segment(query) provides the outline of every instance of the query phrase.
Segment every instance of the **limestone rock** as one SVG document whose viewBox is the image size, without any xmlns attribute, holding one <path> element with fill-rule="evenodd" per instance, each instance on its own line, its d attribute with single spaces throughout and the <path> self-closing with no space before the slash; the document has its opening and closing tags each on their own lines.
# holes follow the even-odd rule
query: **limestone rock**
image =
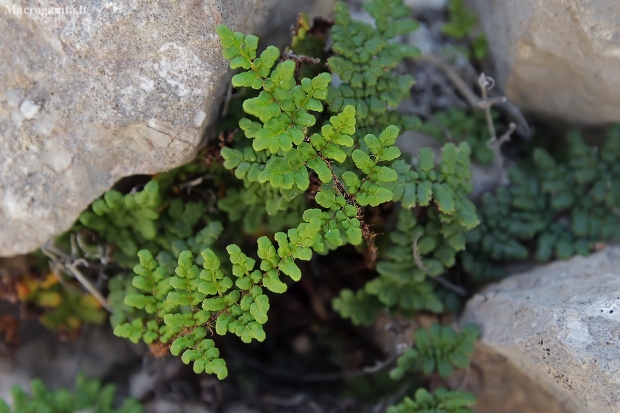
<svg viewBox="0 0 620 413">
<path fill-rule="evenodd" d="M 404 4 L 410 7 L 416 12 L 423 10 L 440 10 L 444 8 L 447 4 L 449 0 L 404 0 Z"/>
<path fill-rule="evenodd" d="M 509 98 L 525 111 L 561 119 L 568 123 L 595 124 L 620 121 L 620 39 L 618 24 L 620 20 L 620 3 L 616 0 L 546 0 L 470 0 L 479 15 L 480 22 L 487 35 L 496 71 L 494 76 Z"/>
<path fill-rule="evenodd" d="M 474 322 L 480 326 L 482 343 L 504 356 L 535 383 L 554 396 L 568 410 L 580 413 L 620 413 L 620 247 L 610 247 L 589 257 L 576 257 L 568 261 L 553 263 L 519 275 L 514 275 L 496 285 L 488 287 L 470 300 L 461 319 L 462 324 Z"/>
<path fill-rule="evenodd" d="M 178 166 L 192 158 L 228 84 L 227 62 L 222 59 L 215 27 L 223 22 L 236 30 L 262 35 L 269 30 L 286 33 L 298 12 L 329 13 L 334 0 L 315 0 L 301 3 L 278 0 L 248 0 L 231 2 L 224 0 L 152 2 L 146 0 L 89 2 L 81 8 L 64 9 L 74 3 L 67 0 L 26 0 L 17 5 L 1 2 L 0 38 L 5 39 L 0 54 L 0 256 L 9 256 L 34 250 L 49 239 L 68 229 L 83 209 L 121 178 L 132 174 L 151 174 Z M 82 14 L 58 14 L 61 10 Z"/>
<path fill-rule="evenodd" d="M 471 367 L 468 371 L 458 370 L 448 381 L 450 388 L 457 388 L 473 393 L 476 397 L 476 403 L 471 407 L 475 413 L 575 413 L 534 382 L 508 359 L 480 342 L 477 342 L 471 360 Z"/>
<path fill-rule="evenodd" d="M 21 322 L 19 332 L 19 345 L 12 357 L 0 358 L 0 397 L 10 401 L 9 389 L 16 384 L 28 389 L 30 380 L 40 378 L 52 389 L 67 388 L 72 386 L 76 374 L 81 371 L 89 378 L 102 379 L 121 372 L 126 375 L 130 367 L 135 365 L 142 359 L 141 348 L 113 335 L 109 326 L 89 325 L 78 340 L 59 341 L 52 332 L 44 329 L 36 320 Z"/>
</svg>

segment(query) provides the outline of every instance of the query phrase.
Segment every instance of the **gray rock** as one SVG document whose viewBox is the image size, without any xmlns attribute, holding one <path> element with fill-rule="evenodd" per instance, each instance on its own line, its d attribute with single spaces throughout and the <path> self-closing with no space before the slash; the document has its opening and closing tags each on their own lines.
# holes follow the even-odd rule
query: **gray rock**
<svg viewBox="0 0 620 413">
<path fill-rule="evenodd" d="M 0 362 L 0 399 L 7 401 L 12 400 L 10 390 L 15 386 L 27 389 L 29 385 L 30 379 L 26 373 L 21 370 L 11 370 L 10 362 L 3 358 Z"/>
<path fill-rule="evenodd" d="M 444 8 L 447 4 L 449 0 L 404 0 L 404 3 L 415 11 L 426 10 L 440 10 Z"/>
<path fill-rule="evenodd" d="M 461 320 L 463 324 L 472 322 L 480 325 L 482 342 L 504 356 L 535 383 L 554 396 L 569 410 L 582 413 L 620 412 L 620 247 L 610 247 L 589 257 L 576 257 L 568 261 L 553 263 L 520 275 L 515 275 L 476 294 L 468 303 Z"/>
<path fill-rule="evenodd" d="M 78 339 L 63 342 L 53 333 L 44 329 L 37 321 L 26 321 L 22 320 L 19 333 L 19 345 L 12 357 L 0 358 L 0 399 L 11 400 L 10 389 L 14 386 L 18 386 L 29 392 L 31 379 L 40 378 L 50 389 L 73 388 L 76 373 L 84 373 L 88 379 L 105 379 L 115 375 L 126 376 L 132 367 L 141 361 L 142 357 L 139 347 L 113 335 L 109 326 L 89 325 Z"/>
<path fill-rule="evenodd" d="M 438 46 L 432 32 L 426 23 L 420 21 L 418 29 L 412 32 L 407 35 L 407 43 L 408 43 L 417 47 L 422 55 L 431 54 Z"/>
<path fill-rule="evenodd" d="M 448 380 L 449 388 L 472 392 L 476 397 L 476 403 L 472 406 L 475 413 L 577 413 L 566 407 L 565 403 L 560 402 L 533 381 L 509 360 L 478 341 L 475 345 L 475 350 L 471 357 L 471 367 L 468 371 L 456 370 L 454 375 Z"/>
<path fill-rule="evenodd" d="M 469 0 L 478 12 L 480 21 L 487 36 L 496 69 L 494 76 L 511 101 L 521 106 L 524 111 L 561 119 L 568 123 L 596 124 L 620 121 L 620 93 L 620 69 L 620 34 L 617 29 L 620 18 L 620 3 L 616 0 L 546 0 Z"/>
<path fill-rule="evenodd" d="M 260 411 L 254 408 L 250 407 L 245 404 L 241 402 L 234 402 L 227 406 L 227 407 L 224 411 L 227 413 L 260 413 Z"/>
<path fill-rule="evenodd" d="M 129 394 L 136 399 L 144 399 L 159 383 L 172 380 L 175 375 L 178 374 L 183 365 L 182 360 L 178 357 L 169 356 L 162 359 L 148 357 L 147 362 L 143 362 L 142 367 L 130 376 L 129 381 Z"/>
<path fill-rule="evenodd" d="M 213 411 L 198 403 L 181 403 L 177 401 L 157 399 L 145 405 L 145 412 L 148 413 L 212 413 Z"/>
<path fill-rule="evenodd" d="M 1 6 L 0 37 L 7 40 L 0 51 L 0 236 L 0 257 L 29 252 L 70 227 L 81 211 L 122 177 L 135 174 L 151 174 L 179 166 L 192 158 L 228 84 L 227 62 L 222 59 L 215 27 L 222 23 L 240 31 L 262 34 L 269 32 L 286 33 L 299 10 L 319 14 L 330 13 L 333 0 L 315 0 L 301 3 L 278 0 L 249 0 L 233 2 L 223 0 L 154 2 L 143 0 L 90 2 L 76 14 L 36 14 L 37 8 L 62 7 L 74 4 L 68 0 L 25 0 L 18 6 Z"/>
</svg>

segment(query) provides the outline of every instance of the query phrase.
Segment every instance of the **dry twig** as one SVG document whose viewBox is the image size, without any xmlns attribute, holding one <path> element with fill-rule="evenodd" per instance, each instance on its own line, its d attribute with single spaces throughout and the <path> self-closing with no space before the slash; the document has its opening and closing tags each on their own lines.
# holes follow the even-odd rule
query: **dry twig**
<svg viewBox="0 0 620 413">
<path fill-rule="evenodd" d="M 77 268 L 77 264 L 81 263 L 88 266 L 88 262 L 83 259 L 79 259 L 71 263 L 65 263 L 64 265 L 71 273 L 84 287 L 108 312 L 112 312 L 112 309 L 107 300 L 92 284 Z"/>
<path fill-rule="evenodd" d="M 412 251 L 414 260 L 416 264 L 425 274 L 430 276 L 428 269 L 424 267 L 419 251 L 419 247 L 418 247 L 417 243 L 421 235 L 421 233 L 419 233 L 415 238 L 412 245 Z"/>
<path fill-rule="evenodd" d="M 67 284 L 61 274 L 63 272 L 69 271 L 82 285 L 100 304 L 103 308 L 112 313 L 112 309 L 105 297 L 104 297 L 82 273 L 77 267 L 78 264 L 82 264 L 88 267 L 88 263 L 85 259 L 81 258 L 73 260 L 71 256 L 67 255 L 52 244 L 48 242 L 41 249 L 43 253 L 51 259 L 50 267 L 61 285 L 66 288 L 74 291 L 74 289 Z"/>
<path fill-rule="evenodd" d="M 494 79 L 482 73 L 477 81 L 481 91 L 482 100 L 478 101 L 478 106 L 484 111 L 488 128 L 491 138 L 487 141 L 487 145 L 494 153 L 494 163 L 496 167 L 500 172 L 500 183 L 505 183 L 507 179 L 503 164 L 501 153 L 501 145 L 509 140 L 516 127 L 515 123 L 511 122 L 507 131 L 498 139 L 494 125 L 491 112 L 492 106 L 507 101 L 507 97 L 489 98 L 488 93 L 495 85 Z"/>
<path fill-rule="evenodd" d="M 479 97 L 473 91 L 468 84 L 458 72 L 449 64 L 442 59 L 432 55 L 425 54 L 415 59 L 417 60 L 432 65 L 442 70 L 458 91 L 465 99 L 470 106 L 475 109 L 481 109 Z M 512 118 L 515 124 L 514 132 L 523 138 L 529 139 L 532 133 L 526 120 L 517 107 L 504 97 L 494 98 L 493 105 L 500 107 Z M 482 100 L 487 100 L 484 96 Z"/>
</svg>

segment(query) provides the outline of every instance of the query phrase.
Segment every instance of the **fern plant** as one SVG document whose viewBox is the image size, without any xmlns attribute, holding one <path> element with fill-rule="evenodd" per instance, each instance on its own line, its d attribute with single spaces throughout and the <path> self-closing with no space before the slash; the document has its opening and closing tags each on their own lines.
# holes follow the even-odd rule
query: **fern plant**
<svg viewBox="0 0 620 413">
<path fill-rule="evenodd" d="M 487 145 L 490 135 L 487 124 L 485 114 L 480 111 L 469 112 L 455 107 L 434 114 L 432 119 L 428 120 L 422 124 L 418 130 L 423 133 L 436 139 L 441 143 L 452 142 L 467 142 L 471 149 L 471 157 L 474 162 L 481 164 L 490 164 L 494 159 L 494 152 Z M 498 117 L 499 113 L 492 110 L 492 117 L 495 121 Z"/>
<path fill-rule="evenodd" d="M 457 252 L 465 248 L 466 232 L 478 224 L 475 207 L 466 197 L 472 186 L 468 144 L 464 143 L 458 148 L 452 144 L 444 145 L 442 161 L 436 166 L 432 151 L 426 147 L 420 151 L 417 172 L 401 161 L 393 163 L 400 174 L 393 186 L 394 199 L 400 201 L 404 208 L 398 212 L 397 226 L 389 233 L 393 245 L 386 251 L 384 259 L 377 264 L 377 271 L 380 276 L 368 282 L 363 289 L 355 293 L 344 289 L 334 303 L 334 308 L 344 317 L 351 318 L 355 324 L 369 324 L 373 322 L 377 311 L 386 307 L 409 314 L 423 310 L 441 313 L 445 306 L 436 293 L 437 287 L 430 278 L 440 275 L 454 265 Z"/>
<path fill-rule="evenodd" d="M 117 408 L 113 407 L 115 399 L 115 386 L 111 385 L 102 386 L 98 380 L 88 380 L 80 374 L 76 380 L 74 392 L 70 392 L 66 390 L 51 391 L 38 379 L 33 380 L 30 385 L 32 394 L 27 394 L 21 387 L 16 386 L 11 389 L 12 401 L 11 408 L 7 402 L 0 399 L 0 413 L 76 413 L 80 412 L 105 413 L 140 413 L 144 410 L 138 401 L 130 398 L 125 400 L 121 406 Z"/>
<path fill-rule="evenodd" d="M 451 326 L 444 326 L 434 323 L 428 330 L 421 328 L 414 333 L 415 346 L 406 350 L 397 360 L 397 367 L 390 372 L 390 376 L 397 381 L 408 371 L 414 371 L 421 368 L 424 374 L 429 375 L 437 371 L 440 377 L 449 378 L 453 373 L 453 368 L 467 369 L 470 365 L 469 357 L 474 351 L 473 345 L 478 335 L 478 327 L 474 325 L 465 325 L 461 333 L 457 333 Z"/>
<path fill-rule="evenodd" d="M 330 86 L 328 100 L 330 112 L 338 112 L 348 105 L 354 106 L 357 114 L 357 132 L 355 137 L 361 141 L 367 133 L 377 134 L 389 125 L 394 125 L 403 130 L 413 129 L 419 125 L 419 118 L 403 115 L 395 110 L 402 100 L 408 97 L 414 79 L 408 75 L 394 75 L 392 71 L 404 58 L 412 58 L 419 55 L 418 48 L 389 40 L 397 36 L 411 32 L 418 28 L 418 22 L 410 18 L 411 10 L 399 0 L 366 1 L 363 6 L 375 21 L 375 26 L 351 18 L 348 6 L 342 2 L 335 4 L 334 25 L 331 30 L 335 55 L 326 60 L 332 73 L 338 76 L 339 84 Z"/>
<path fill-rule="evenodd" d="M 212 221 L 194 235 L 190 236 L 184 239 L 177 238 L 172 240 L 168 249 L 161 249 L 155 244 L 151 244 L 151 249 L 139 250 L 146 251 L 150 254 L 157 253 L 156 258 L 157 265 L 161 268 L 162 276 L 166 278 L 174 276 L 177 265 L 177 261 L 181 253 L 185 251 L 196 255 L 196 261 L 199 265 L 203 265 L 203 258 L 200 252 L 212 246 L 216 241 L 223 229 L 220 221 Z M 109 300 L 113 310 L 110 321 L 114 328 L 124 323 L 128 320 L 145 316 L 144 309 L 133 305 L 129 305 L 125 300 L 126 296 L 137 294 L 136 286 L 132 285 L 131 279 L 121 272 L 111 279 L 109 285 L 110 292 L 109 296 Z M 140 252 L 137 255 L 139 261 L 142 253 Z M 136 266 L 140 263 L 136 261 Z"/>
<path fill-rule="evenodd" d="M 475 403 L 475 398 L 471 393 L 456 391 L 449 391 L 444 388 L 438 388 L 434 393 L 430 393 L 426 390 L 421 388 L 416 391 L 414 399 L 407 397 L 399 404 L 392 406 L 387 409 L 387 413 L 471 413 L 474 411 L 468 407 Z"/>
<path fill-rule="evenodd" d="M 620 238 L 620 221 L 614 212 L 620 204 L 620 191 L 615 183 L 619 179 L 620 169 L 617 165 L 620 154 L 620 129 L 616 127 L 610 130 L 607 140 L 600 149 L 587 145 L 576 131 L 568 136 L 566 153 L 557 159 L 541 148 L 536 148 L 533 155 L 534 165 L 533 170 L 515 167 L 509 171 L 511 185 L 500 189 L 494 194 L 486 193 L 479 211 L 482 224 L 467 234 L 467 249 L 460 258 L 468 272 L 481 279 L 491 279 L 501 277 L 504 272 L 496 265 L 502 262 L 527 259 L 532 253 L 538 261 L 546 261 L 553 258 L 566 259 L 577 254 L 588 255 L 598 243 L 609 242 Z"/>
<path fill-rule="evenodd" d="M 296 63 L 291 60 L 278 61 L 281 52 L 270 45 L 258 56 L 258 39 L 220 26 L 218 31 L 224 50 L 223 55 L 231 61 L 231 69 L 243 69 L 232 77 L 233 86 L 257 89 L 258 95 L 243 102 L 243 109 L 249 117 L 240 119 L 239 125 L 251 145 L 221 148 L 225 168 L 232 169 L 246 188 L 255 187 L 284 199 L 301 194 L 309 189 L 311 172 L 322 184 L 313 199 L 320 208 L 307 208 L 302 215 L 302 222 L 286 233 L 278 231 L 274 236 L 278 248 L 265 236 L 258 238 L 259 269 L 255 269 L 256 261 L 245 254 L 234 244 L 226 247 L 235 281 L 220 270 L 220 258 L 210 249 L 201 250 L 203 270 L 193 263 L 191 251 L 180 252 L 174 277 L 166 277 L 166 269 L 146 250 L 139 253 L 141 263 L 134 268 L 135 276 L 132 283 L 141 293 L 125 296 L 124 304 L 145 312 L 142 317 L 116 326 L 115 333 L 136 342 L 142 339 L 149 344 L 159 343 L 169 347 L 174 355 L 182 354 L 184 363 L 194 362 L 194 370 L 212 372 L 222 379 L 228 373 L 212 340 L 206 338 L 208 330 L 214 329 L 217 334 L 235 333 L 244 341 L 264 340 L 265 334 L 262 326 L 267 320 L 269 300 L 263 289 L 280 294 L 288 288 L 281 278 L 284 273 L 294 281 L 300 280 L 301 272 L 294 260 L 310 260 L 313 251 L 322 252 L 349 243 L 355 245 L 366 243 L 372 262 L 377 254 L 372 231 L 364 221 L 364 208 L 404 199 L 408 206 L 437 204 L 435 219 L 442 223 L 438 233 L 454 240 L 450 246 L 458 251 L 458 232 L 477 222 L 473 206 L 464 196 L 470 183 L 461 179 L 469 176 L 468 149 L 466 145 L 459 150 L 454 145 L 446 146 L 442 163 L 436 168 L 431 152 L 421 153 L 418 172 L 399 159 L 401 151 L 394 145 L 400 131 L 392 124 L 377 135 L 366 134 L 359 148 L 354 148 L 357 117 L 355 106 L 348 105 L 312 134 L 308 131 L 318 123 L 315 113 L 323 111 L 331 77 L 327 72 L 297 81 L 295 77 Z M 445 267 L 438 260 L 418 258 L 424 265 L 420 270 L 433 276 L 441 273 Z M 450 257 L 436 246 L 446 265 L 452 265 Z M 341 173 L 334 165 L 347 163 L 351 166 Z M 278 202 L 274 208 L 287 210 L 288 202 Z"/>
<path fill-rule="evenodd" d="M 204 218 L 205 206 L 203 202 L 184 202 L 180 199 L 172 199 L 167 193 L 168 188 L 159 183 L 167 179 L 168 175 L 178 173 L 178 170 L 171 173 L 160 175 L 148 182 L 141 191 L 124 195 L 115 190 L 107 191 L 103 197 L 93 202 L 90 209 L 82 213 L 73 231 L 76 232 L 83 228 L 96 232 L 99 238 L 117 248 L 113 255 L 114 261 L 120 265 L 130 268 L 137 262 L 136 255 L 140 249 L 146 248 L 156 253 L 160 251 L 172 251 L 174 243 L 191 237 L 196 233 L 195 226 Z"/>
<path fill-rule="evenodd" d="M 395 144 L 401 131 L 420 126 L 419 119 L 401 114 L 395 109 L 408 94 L 414 78 L 396 72 L 401 60 L 417 56 L 417 49 L 394 42 L 394 38 L 417 28 L 402 0 L 373 0 L 363 4 L 374 20 L 375 25 L 353 20 L 345 3 L 337 3 L 333 25 L 325 23 L 334 43 L 327 51 L 326 33 L 315 32 L 306 16 L 300 15 L 291 48 L 282 53 L 272 45 L 259 52 L 258 38 L 220 26 L 217 30 L 225 57 L 236 72 L 231 81 L 242 98 L 230 102 L 230 116 L 221 123 L 236 128 L 209 157 L 207 165 L 197 162 L 158 176 L 127 194 L 113 190 L 96 200 L 73 230 L 84 257 L 95 257 L 104 262 L 97 245 L 85 244 L 86 234 L 113 251 L 111 270 L 117 273 L 108 284 L 114 333 L 136 343 L 144 341 L 155 355 L 172 353 L 199 373 L 206 372 L 224 380 L 229 369 L 216 344 L 218 335 L 235 334 L 242 342 L 263 341 L 273 294 L 282 294 L 303 276 L 299 263 L 351 243 L 364 255 L 365 268 L 375 275 L 357 290 L 342 289 L 332 308 L 355 324 L 371 325 L 380 310 L 409 317 L 420 311 L 442 313 L 455 302 L 443 279 L 458 262 L 479 280 L 500 276 L 497 264 L 534 255 L 540 260 L 588 253 L 600 243 L 619 238 L 620 224 L 616 215 L 620 194 L 614 183 L 619 179 L 620 129 L 614 129 L 600 152 L 588 146 L 576 135 L 570 135 L 567 153 L 554 158 L 541 148 L 534 152 L 534 169 L 511 168 L 511 185 L 485 196 L 478 213 L 467 197 L 472 188 L 470 158 L 482 163 L 492 160 L 483 119 L 454 109 L 436 115 L 442 127 L 428 123 L 421 129 L 439 138 L 449 134 L 439 159 L 426 147 L 413 160 L 404 158 Z M 455 368 L 467 369 L 478 330 L 469 325 L 459 334 L 452 327 L 436 325 L 415 332 L 415 344 L 400 356 L 390 376 L 397 380 L 412 372 L 449 377 Z M 472 394 L 438 389 L 432 393 L 422 388 L 387 411 L 391 412 L 471 412 Z M 470 36 L 475 20 L 461 1 L 451 0 L 444 34 L 467 43 L 474 55 L 482 59 L 484 38 Z M 53 397 L 37 383 L 33 391 L 50 406 L 72 406 L 67 392 Z M 58 297 L 42 290 L 29 299 L 45 303 Z M 246 237 L 256 241 L 256 247 L 246 251 Z M 20 406 L 27 406 L 26 396 L 16 391 Z M 30 410 L 44 412 L 42 401 Z"/>
<path fill-rule="evenodd" d="M 365 236 L 371 246 L 372 240 L 369 231 L 360 219 L 362 206 L 390 201 L 392 193 L 376 184 L 396 179 L 396 172 L 378 164 L 398 157 L 401 153 L 394 145 L 398 132 L 396 127 L 387 128 L 379 137 L 368 135 L 365 140 L 372 149 L 373 158 L 358 149 L 350 155 L 360 171 L 366 174 L 362 181 L 352 172 L 344 173 L 346 188 L 330 167 L 331 161 L 344 162 L 346 155 L 340 146 L 352 146 L 356 112 L 350 105 L 321 128 L 321 132 L 306 137 L 306 128 L 314 124 L 315 118 L 303 108 L 321 109 L 320 99 L 325 99 L 329 75 L 323 74 L 296 85 L 293 77 L 294 65 L 290 60 L 280 63 L 271 71 L 276 59 L 273 48 L 267 48 L 258 59 L 255 53 L 258 44 L 254 37 L 232 32 L 223 25 L 218 30 L 232 67 L 244 67 L 250 70 L 233 76 L 233 83 L 242 86 L 265 87 L 256 98 L 245 100 L 244 110 L 258 117 L 261 123 L 243 118 L 240 125 L 248 137 L 254 139 L 252 148 L 222 150 L 226 168 L 233 168 L 240 179 L 254 177 L 258 183 L 276 190 L 297 188 L 304 191 L 309 185 L 309 168 L 323 181 L 334 185 L 317 192 L 316 202 L 326 210 L 308 209 L 303 214 L 304 221 L 287 233 L 279 232 L 273 235 L 279 246 L 277 250 L 268 237 L 258 239 L 258 255 L 261 259 L 260 270 L 254 268 L 255 260 L 247 256 L 235 244 L 227 247 L 237 288 L 229 291 L 234 283 L 220 271 L 220 260 L 210 249 L 202 250 L 204 271 L 193 264 L 189 250 L 180 253 L 175 277 L 167 278 L 165 268 L 158 265 L 150 252 L 140 251 L 140 265 L 135 267 L 134 286 L 147 294 L 126 295 L 124 303 L 155 316 L 148 321 L 138 318 L 115 328 L 115 333 L 138 342 L 141 338 L 150 345 L 156 340 L 164 344 L 171 342 L 170 349 L 175 356 L 183 352 L 183 362 L 194 361 L 194 370 L 212 372 L 224 379 L 228 371 L 212 340 L 206 338 L 206 327 L 214 326 L 217 334 L 236 333 L 245 343 L 255 339 L 262 341 L 266 337 L 262 325 L 267 321 L 268 299 L 263 293 L 263 287 L 280 294 L 287 288 L 279 276 L 284 273 L 297 282 L 302 275 L 294 259 L 310 260 L 313 251 L 325 251 L 325 242 L 335 247 L 347 243 L 360 244 Z M 263 157 L 264 163 L 248 161 L 261 159 L 255 153 Z M 273 109 L 259 110 L 265 104 Z M 261 171 L 253 175 L 252 170 Z"/>
<path fill-rule="evenodd" d="M 418 23 L 406 17 L 411 13 L 400 1 L 384 0 L 365 3 L 364 7 L 372 14 L 376 22 L 376 29 L 366 23 L 351 20 L 348 7 L 342 2 L 337 3 L 333 26 L 330 31 L 334 41 L 332 51 L 334 55 L 327 60 L 328 67 L 340 84 L 336 87 L 329 73 L 318 74 L 310 80 L 321 87 L 316 91 L 323 96 L 319 99 L 315 95 L 300 112 L 301 119 L 311 123 L 300 125 L 293 125 L 293 108 L 282 108 L 284 114 L 289 116 L 288 125 L 292 125 L 291 133 L 300 139 L 300 127 L 316 128 L 323 121 L 320 116 L 317 123 L 317 112 L 323 112 L 323 107 L 318 105 L 318 101 L 327 101 L 330 113 L 337 115 L 343 113 L 346 106 L 352 106 L 356 117 L 356 128 L 352 136 L 357 144 L 363 146 L 365 133 L 380 134 L 386 127 L 393 125 L 403 129 L 411 129 L 419 124 L 418 118 L 402 115 L 394 110 L 401 100 L 408 96 L 413 79 L 407 75 L 395 75 L 392 70 L 403 58 L 418 55 L 415 48 L 387 41 L 395 36 L 415 29 Z M 246 113 L 257 117 L 265 126 L 255 139 L 251 128 L 256 126 L 256 121 L 243 120 L 238 124 L 245 132 L 250 127 L 248 137 L 260 141 L 251 143 L 256 154 L 245 148 L 242 139 L 237 146 L 243 155 L 236 152 L 233 160 L 228 150 L 224 150 L 222 154 L 226 159 L 225 168 L 236 168 L 235 175 L 243 179 L 244 187 L 237 190 L 231 190 L 218 204 L 234 221 L 243 217 L 246 223 L 252 216 L 254 224 L 245 228 L 256 228 L 257 213 L 266 214 L 270 221 L 299 220 L 306 206 L 301 194 L 305 191 L 296 185 L 289 187 L 264 188 L 255 184 L 259 165 L 266 163 L 261 147 L 268 130 L 275 126 L 275 119 L 269 118 L 271 127 L 265 123 L 270 115 L 255 116 L 265 102 L 261 100 L 248 99 L 243 102 L 243 109 Z M 263 74 L 253 71 L 237 74 L 233 80 L 234 87 L 254 88 L 248 83 L 252 81 L 257 88 L 260 84 L 256 77 L 269 75 L 269 71 L 265 69 L 264 59 L 279 59 L 280 53 L 274 46 L 266 49 L 257 61 Z M 320 49 L 321 38 L 307 35 L 309 24 L 302 16 L 300 25 L 293 43 L 293 50 L 300 53 Z M 292 97 L 294 103 L 301 102 L 303 86 L 303 79 L 294 79 L 295 75 L 303 73 L 304 55 L 283 65 L 290 86 L 297 97 Z M 344 145 L 338 153 L 338 165 L 334 165 L 335 170 L 340 173 L 355 167 L 350 159 L 342 161 L 344 153 L 350 154 L 354 146 L 352 141 Z M 311 169 L 320 168 L 324 182 L 329 172 L 323 162 L 313 160 L 308 164 Z M 329 159 L 333 147 L 329 145 L 322 149 Z M 302 144 L 302 154 L 312 157 L 312 152 L 307 152 Z M 259 96 L 270 93 L 268 81 L 267 87 Z M 310 143 L 313 148 L 318 144 L 316 138 Z M 287 124 L 277 126 L 282 130 L 286 130 Z M 231 67 L 237 68 L 238 61 L 231 63 Z M 296 81 L 302 83 L 296 88 L 292 88 Z M 256 42 L 255 36 L 250 36 L 251 42 Z M 287 90 L 279 89 L 280 96 Z M 307 111 L 315 111 L 309 117 Z M 246 67 L 252 63 L 244 62 Z M 297 70 L 301 64 L 302 72 Z"/>
<path fill-rule="evenodd" d="M 427 147 L 410 163 L 395 144 L 401 130 L 418 126 L 419 120 L 399 114 L 396 109 L 414 81 L 411 77 L 393 73 L 401 59 L 416 56 L 417 50 L 389 40 L 417 27 L 401 0 L 374 0 L 363 5 L 375 19 L 376 26 L 351 20 L 346 4 L 338 2 L 332 31 L 333 53 L 324 66 L 317 58 L 285 52 L 271 45 L 259 53 L 258 38 L 219 26 L 216 30 L 231 68 L 237 71 L 232 78 L 233 87 L 246 92 L 233 117 L 238 117 L 239 132 L 221 144 L 217 154 L 223 162 L 192 170 L 211 178 L 220 214 L 218 218 L 206 213 L 206 202 L 180 193 L 182 170 L 154 177 L 142 190 L 125 195 L 111 190 L 81 217 L 79 230 L 86 228 L 117 248 L 117 258 L 124 268 L 133 266 L 133 277 L 121 271 L 109 283 L 114 333 L 136 343 L 144 341 L 157 356 L 170 352 L 199 373 L 206 372 L 224 380 L 229 370 L 217 347 L 214 335 L 236 334 L 244 343 L 265 340 L 271 294 L 282 294 L 303 275 L 298 263 L 348 244 L 365 253 L 365 265 L 379 275 L 357 291 L 344 290 L 334 304 L 337 311 L 355 323 L 370 323 L 381 309 L 410 315 L 418 311 L 443 312 L 445 298 L 440 285 L 432 282 L 455 264 L 455 255 L 465 247 L 465 232 L 479 223 L 474 206 L 466 197 L 471 188 L 470 148 L 467 143 L 445 145 L 438 163 Z M 367 219 L 370 212 L 392 202 L 398 217 L 395 227 L 387 221 L 392 247 L 382 252 L 375 244 L 376 234 Z M 451 366 L 464 367 L 462 356 L 469 350 L 459 337 L 447 332 L 443 340 L 430 340 L 433 350 L 450 357 Z M 301 17 L 292 50 L 315 50 L 322 38 L 309 35 L 308 22 Z M 232 224 L 242 219 L 244 234 L 256 238 L 256 248 L 244 253 L 245 243 L 230 243 Z M 423 347 L 421 338 L 418 353 L 431 358 L 445 374 L 444 358 L 431 356 L 431 347 Z M 438 392 L 435 400 L 440 404 L 454 396 Z M 265 228 L 285 228 L 267 234 Z"/>
<path fill-rule="evenodd" d="M 158 182 L 150 181 L 143 190 L 135 194 L 129 194 L 123 195 L 115 190 L 110 190 L 101 198 L 93 202 L 91 209 L 81 214 L 79 221 L 87 228 L 93 230 L 109 244 L 115 244 L 126 256 L 134 256 L 138 251 L 138 244 L 143 240 L 153 240 L 157 235 L 157 228 L 154 221 L 160 216 L 157 210 L 161 203 Z"/>
<path fill-rule="evenodd" d="M 448 4 L 448 21 L 443 25 L 442 32 L 447 36 L 457 40 L 467 40 L 466 44 L 462 49 L 466 56 L 475 58 L 481 60 L 485 58 L 488 53 L 489 47 L 486 37 L 483 32 L 475 35 L 473 33 L 478 21 L 476 14 L 468 8 L 463 0 L 450 0 Z"/>
</svg>

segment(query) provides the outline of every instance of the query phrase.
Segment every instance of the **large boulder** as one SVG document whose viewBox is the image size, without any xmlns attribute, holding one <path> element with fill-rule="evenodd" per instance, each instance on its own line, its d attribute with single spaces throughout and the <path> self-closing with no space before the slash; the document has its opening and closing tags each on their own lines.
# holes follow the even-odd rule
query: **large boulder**
<svg viewBox="0 0 620 413">
<path fill-rule="evenodd" d="M 74 3 L 68 0 L 25 0 L 14 6 L 3 6 L 0 22 L 0 38 L 5 40 L 0 51 L 0 256 L 9 256 L 34 250 L 52 237 L 68 229 L 83 209 L 121 178 L 132 174 L 151 174 L 181 165 L 192 158 L 228 84 L 227 64 L 221 57 L 215 26 L 224 23 L 236 30 L 261 34 L 277 29 L 286 33 L 299 11 L 330 13 L 333 0 L 315 0 L 301 3 L 282 0 L 248 0 L 231 2 L 226 0 L 152 2 L 147 0 L 88 2 L 81 8 L 67 9 Z M 72 11 L 80 14 L 58 14 Z"/>
<path fill-rule="evenodd" d="M 496 285 L 488 287 L 470 300 L 461 319 L 462 323 L 475 323 L 481 326 L 481 342 L 505 357 L 536 384 L 555 397 L 569 410 L 580 413 L 620 413 L 620 247 L 610 247 L 587 258 L 576 257 L 568 261 L 553 263 L 519 275 L 514 275 Z"/>
<path fill-rule="evenodd" d="M 471 367 L 466 371 L 458 369 L 448 381 L 449 386 L 454 389 L 458 388 L 473 393 L 476 397 L 476 403 L 471 407 L 475 413 L 579 413 L 570 409 L 562 402 L 558 400 L 534 382 L 508 359 L 479 341 L 474 346 L 475 350 L 471 357 Z"/>
<path fill-rule="evenodd" d="M 595 124 L 620 121 L 620 33 L 617 26 L 620 21 L 620 3 L 616 0 L 469 0 L 478 12 L 480 22 L 488 38 L 496 72 L 494 76 L 509 98 L 525 111 L 563 120 L 568 123 Z"/>
</svg>

